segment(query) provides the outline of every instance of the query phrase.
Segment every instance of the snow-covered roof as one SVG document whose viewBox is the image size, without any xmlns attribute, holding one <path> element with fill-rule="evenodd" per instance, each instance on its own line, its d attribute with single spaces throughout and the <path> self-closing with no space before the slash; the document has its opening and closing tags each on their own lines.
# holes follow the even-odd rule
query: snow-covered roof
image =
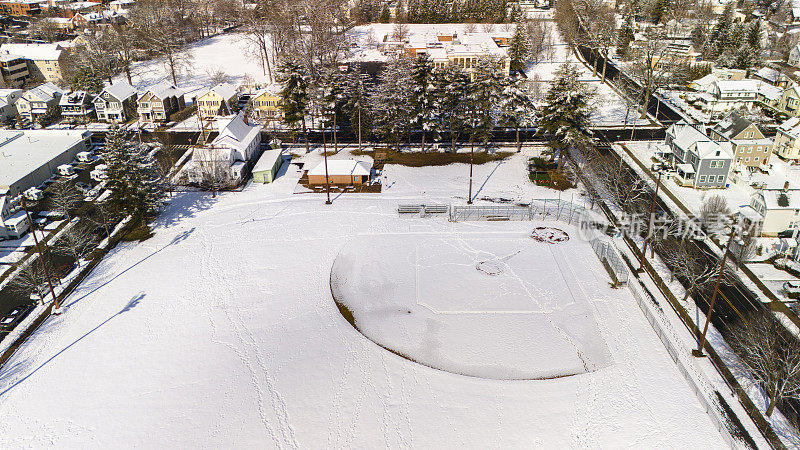
<svg viewBox="0 0 800 450">
<path fill-rule="evenodd" d="M 366 161 L 346 160 L 339 160 L 329 159 L 327 163 L 327 174 L 330 176 L 370 176 L 372 164 Z M 308 176 L 324 176 L 326 173 L 325 164 L 324 161 L 308 171 Z"/>
<path fill-rule="evenodd" d="M 81 142 L 86 136 L 88 132 L 79 130 L 0 130 L 0 168 L 0 186 L 7 187 L 18 181 L 65 151 Z"/>
<path fill-rule="evenodd" d="M 773 189 L 771 190 L 762 190 L 759 194 L 763 197 L 765 206 L 767 210 L 794 209 L 800 209 L 800 191 L 796 189 L 790 189 L 785 191 L 782 189 Z M 782 199 L 785 195 L 785 201 Z"/>
<path fill-rule="evenodd" d="M 51 100 L 58 96 L 64 95 L 62 90 L 52 82 L 47 82 L 40 85 L 30 89 L 25 93 L 25 98 L 32 98 L 41 100 L 46 102 Z"/>
<path fill-rule="evenodd" d="M 217 124 L 219 128 L 219 134 L 212 142 L 212 146 L 222 146 L 235 149 L 242 151 L 246 149 L 260 133 L 261 129 L 260 125 L 252 125 L 245 123 L 244 114 L 240 113 L 235 115 L 221 117 L 217 119 Z"/>
<path fill-rule="evenodd" d="M 158 98 L 163 99 L 173 96 L 180 97 L 184 95 L 184 91 L 172 84 L 167 81 L 162 82 L 148 88 L 144 95 L 151 93 Z"/>
<path fill-rule="evenodd" d="M 800 118 L 796 117 L 791 117 L 779 125 L 778 130 L 783 133 L 793 138 L 800 138 Z"/>
<path fill-rule="evenodd" d="M 135 88 L 125 81 L 118 81 L 113 84 L 106 87 L 100 96 L 102 97 L 106 92 L 115 98 L 120 101 L 124 101 L 132 96 L 138 92 Z"/>
<path fill-rule="evenodd" d="M 87 93 L 86 91 L 77 91 L 62 95 L 58 105 L 64 106 L 75 105 L 82 105 L 86 99 Z"/>
<path fill-rule="evenodd" d="M 252 170 L 252 172 L 255 172 L 267 170 L 271 170 L 275 166 L 276 162 L 282 158 L 282 149 L 275 149 L 273 150 L 269 150 L 264 152 L 255 165 Z"/>
<path fill-rule="evenodd" d="M 754 93 L 758 91 L 759 80 L 743 79 L 741 80 L 719 80 L 715 82 L 718 89 L 721 93 Z"/>
<path fill-rule="evenodd" d="M 227 83 L 222 83 L 217 85 L 205 92 L 197 97 L 202 97 L 212 92 L 224 99 L 226 101 L 232 99 L 237 93 L 237 89 L 234 85 Z"/>
<path fill-rule="evenodd" d="M 276 84 L 271 84 L 265 87 L 258 90 L 252 94 L 252 98 L 256 98 L 266 93 L 276 96 L 278 96 L 283 88 L 280 84 L 274 83 Z"/>
<path fill-rule="evenodd" d="M 6 43 L 1 45 L 0 46 L 0 52 L 20 55 L 31 60 L 46 60 L 51 61 L 59 59 L 63 51 L 62 47 L 57 44 L 36 44 L 14 43 Z"/>
<path fill-rule="evenodd" d="M 755 75 L 765 80 L 769 81 L 773 83 L 777 82 L 780 75 L 780 72 L 776 70 L 769 67 L 763 67 L 757 71 Z"/>
</svg>

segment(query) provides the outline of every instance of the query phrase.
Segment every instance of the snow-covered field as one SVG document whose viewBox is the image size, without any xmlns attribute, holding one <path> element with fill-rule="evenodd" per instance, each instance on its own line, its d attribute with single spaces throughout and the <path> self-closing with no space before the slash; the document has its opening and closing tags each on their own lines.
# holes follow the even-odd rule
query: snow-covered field
<svg viewBox="0 0 800 450">
<path fill-rule="evenodd" d="M 155 236 L 144 243 L 119 245 L 65 302 L 66 313 L 48 320 L 0 371 L 0 448 L 40 447 L 81 448 L 143 447 L 148 448 L 264 447 L 287 448 L 621 448 L 723 448 L 721 439 L 627 290 L 612 289 L 601 266 L 583 246 L 569 252 L 574 279 L 563 286 L 561 296 L 580 288 L 588 293 L 583 308 L 596 318 L 597 332 L 609 351 L 606 363 L 592 372 L 548 380 L 500 380 L 463 376 L 413 363 L 378 346 L 356 331 L 340 314 L 331 296 L 330 275 L 336 256 L 351 243 L 369 237 L 390 239 L 415 233 L 439 236 L 477 236 L 530 233 L 533 222 L 450 223 L 443 219 L 397 217 L 396 204 L 422 201 L 463 202 L 467 165 L 420 168 L 386 166 L 384 180 L 392 185 L 381 194 L 344 194 L 327 206 L 320 194 L 291 194 L 301 173 L 292 164 L 273 185 L 250 185 L 242 192 L 222 194 L 215 199 L 201 193 L 180 193 L 156 222 Z M 482 196 L 526 199 L 559 194 L 533 186 L 524 176 L 525 153 L 499 164 L 476 166 L 475 177 Z M 499 349 L 507 360 L 533 352 L 517 344 L 533 345 L 538 330 L 518 330 L 530 334 Z M 311 166 L 320 157 L 316 153 L 299 159 Z M 484 336 L 475 332 L 472 337 L 477 344 Z"/>
<path fill-rule="evenodd" d="M 336 258 L 330 275 L 333 297 L 351 312 L 358 330 L 380 345 L 427 366 L 459 374 L 498 379 L 528 379 L 551 378 L 589 372 L 608 366 L 611 359 L 598 327 L 591 305 L 599 291 L 586 292 L 587 283 L 580 280 L 587 276 L 602 280 L 602 270 L 588 243 L 577 238 L 578 230 L 568 226 L 561 227 L 574 237 L 566 242 L 554 244 L 533 241 L 529 233 L 475 233 L 470 225 L 457 224 L 446 234 L 398 234 L 359 237 L 348 243 Z"/>
</svg>

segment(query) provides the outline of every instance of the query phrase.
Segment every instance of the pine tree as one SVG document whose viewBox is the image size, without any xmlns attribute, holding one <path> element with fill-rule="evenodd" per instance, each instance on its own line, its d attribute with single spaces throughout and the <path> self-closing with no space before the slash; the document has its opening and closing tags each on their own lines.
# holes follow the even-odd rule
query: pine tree
<svg viewBox="0 0 800 450">
<path fill-rule="evenodd" d="M 373 91 L 371 97 L 371 103 L 373 115 L 376 125 L 376 130 L 383 139 L 390 142 L 394 141 L 399 149 L 401 140 L 408 134 L 410 114 L 410 69 L 407 59 L 402 57 L 398 57 L 390 60 L 381 73 L 380 81 Z"/>
<path fill-rule="evenodd" d="M 451 64 L 442 69 L 435 72 L 434 79 L 434 84 L 436 104 L 434 108 L 437 112 L 439 133 L 447 132 L 450 136 L 451 148 L 455 151 L 457 141 L 466 123 L 467 104 L 466 99 L 470 82 L 469 76 L 457 65 Z"/>
<path fill-rule="evenodd" d="M 426 136 L 428 131 L 436 131 L 436 103 L 434 82 L 433 65 L 432 61 L 425 55 L 419 57 L 412 63 L 410 75 L 411 89 L 410 122 L 413 127 L 421 130 L 422 144 L 422 151 L 425 151 Z"/>
<path fill-rule="evenodd" d="M 512 71 L 523 72 L 530 53 L 530 47 L 528 37 L 523 26 L 518 23 L 509 44 L 510 68 Z"/>
<path fill-rule="evenodd" d="M 382 23 L 389 23 L 391 19 L 390 12 L 387 5 L 385 3 L 380 13 L 379 20 Z"/>
<path fill-rule="evenodd" d="M 468 106 L 468 118 L 471 131 L 471 141 L 478 140 L 483 142 L 485 148 L 488 152 L 488 143 L 495 125 L 495 116 L 493 108 L 499 103 L 501 84 L 501 73 L 498 60 L 490 58 L 480 58 L 475 65 L 472 75 L 472 81 L 469 85 L 467 98 Z"/>
<path fill-rule="evenodd" d="M 344 91 L 345 101 L 342 108 L 342 116 L 348 119 L 349 124 L 358 137 L 359 145 L 359 150 L 361 150 L 361 143 L 363 138 L 368 138 L 368 134 L 370 130 L 371 119 L 371 115 L 367 113 L 369 105 L 368 104 L 367 88 L 365 79 L 366 75 L 362 75 L 358 69 L 348 72 L 344 82 Z"/>
<path fill-rule="evenodd" d="M 567 61 L 556 73 L 550 89 L 547 94 L 539 122 L 540 132 L 549 136 L 550 140 L 549 145 L 553 159 L 558 154 L 560 167 L 563 160 L 563 153 L 569 148 L 582 140 L 586 129 L 589 125 L 593 107 L 592 103 L 595 94 L 579 81 L 579 71 Z"/>
<path fill-rule="evenodd" d="M 517 152 L 521 151 L 520 131 L 520 127 L 528 126 L 532 124 L 534 116 L 534 107 L 532 99 L 526 84 L 526 80 L 520 77 L 504 79 L 500 105 L 501 117 L 501 121 L 503 125 L 515 128 Z"/>
<path fill-rule="evenodd" d="M 344 74 L 335 68 L 326 72 L 319 81 L 322 85 L 322 111 L 325 127 L 331 127 L 333 131 L 333 139 L 335 151 L 338 151 L 338 145 L 337 130 L 340 125 L 339 120 L 342 114 L 342 109 L 346 102 L 346 84 Z"/>
<path fill-rule="evenodd" d="M 106 201 L 113 209 L 124 215 L 131 215 L 133 224 L 143 225 L 155 216 L 164 196 L 164 182 L 154 158 L 150 156 L 147 147 L 135 144 L 126 138 L 125 133 L 115 124 L 107 131 L 104 153 L 104 158 L 107 165 L 106 173 L 108 177 L 106 186 L 112 192 Z"/>
<path fill-rule="evenodd" d="M 307 130 L 305 118 L 309 108 L 309 78 L 305 70 L 295 63 L 288 62 L 280 67 L 278 79 L 282 86 L 280 107 L 283 113 L 283 120 L 292 130 L 294 135 L 298 124 L 302 124 L 303 131 L 306 136 L 306 149 L 308 152 L 308 147 Z"/>
</svg>

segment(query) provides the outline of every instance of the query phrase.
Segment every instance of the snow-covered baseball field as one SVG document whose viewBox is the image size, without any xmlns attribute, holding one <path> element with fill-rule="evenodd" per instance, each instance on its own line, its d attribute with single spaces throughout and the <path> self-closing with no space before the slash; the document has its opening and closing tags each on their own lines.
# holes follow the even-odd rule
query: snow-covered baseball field
<svg viewBox="0 0 800 450">
<path fill-rule="evenodd" d="M 225 193 L 214 199 L 205 194 L 180 194 L 157 221 L 154 237 L 142 243 L 121 245 L 107 257 L 67 301 L 65 314 L 49 319 L 0 371 L 0 448 L 41 447 L 76 448 L 236 448 L 722 448 L 723 442 L 626 289 L 611 289 L 607 275 L 588 246 L 576 239 L 543 250 L 528 237 L 536 222 L 449 222 L 445 219 L 398 217 L 396 204 L 418 201 L 463 202 L 467 165 L 419 168 L 387 166 L 383 180 L 387 187 L 382 194 L 344 194 L 327 206 L 319 194 L 293 194 L 300 171 L 286 164 L 283 175 L 272 185 L 249 185 L 243 192 Z M 543 314 L 528 327 L 474 318 L 484 328 L 460 329 L 443 320 L 445 336 L 481 352 L 484 342 L 495 353 L 487 363 L 524 364 L 539 371 L 548 364 L 569 368 L 576 351 L 557 339 L 554 324 L 581 338 L 596 366 L 559 379 L 505 380 L 461 375 L 412 362 L 375 344 L 351 326 L 339 311 L 331 295 L 331 270 L 339 256 L 355 251 L 364 257 L 351 260 L 361 266 L 382 261 L 398 269 L 397 282 L 409 281 L 400 271 L 424 271 L 428 293 L 448 295 L 431 301 L 444 310 L 473 309 L 520 309 Z M 480 196 L 526 199 L 557 194 L 534 186 L 524 177 L 526 154 L 475 168 Z M 485 275 L 471 268 L 462 289 L 454 289 L 453 272 L 439 263 L 469 264 L 491 253 L 503 257 L 521 248 L 522 252 L 495 265 L 507 272 L 484 288 L 497 290 L 504 304 L 492 305 L 475 287 Z M 418 330 L 415 338 L 430 337 L 427 349 L 434 351 L 438 316 L 432 312 L 426 319 L 432 330 Z M 420 247 L 419 264 L 398 262 Z M 487 341 L 492 331 L 514 339 Z M 299 161 L 314 165 L 320 155 L 308 155 Z M 536 361 L 538 351 L 551 361 Z M 569 225 L 546 222 L 568 231 Z"/>
</svg>

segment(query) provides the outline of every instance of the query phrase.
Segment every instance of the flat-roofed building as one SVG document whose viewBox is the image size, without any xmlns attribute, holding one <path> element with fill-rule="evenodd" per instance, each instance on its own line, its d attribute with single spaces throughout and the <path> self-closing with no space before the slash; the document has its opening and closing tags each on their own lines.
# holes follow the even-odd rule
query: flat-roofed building
<svg viewBox="0 0 800 450">
<path fill-rule="evenodd" d="M 80 130 L 0 130 L 0 202 L 0 236 L 8 237 L 4 221 L 14 216 L 18 211 L 18 198 L 27 189 L 38 186 L 51 177 L 59 165 L 71 163 L 79 152 L 87 150 L 92 132 Z"/>
</svg>

